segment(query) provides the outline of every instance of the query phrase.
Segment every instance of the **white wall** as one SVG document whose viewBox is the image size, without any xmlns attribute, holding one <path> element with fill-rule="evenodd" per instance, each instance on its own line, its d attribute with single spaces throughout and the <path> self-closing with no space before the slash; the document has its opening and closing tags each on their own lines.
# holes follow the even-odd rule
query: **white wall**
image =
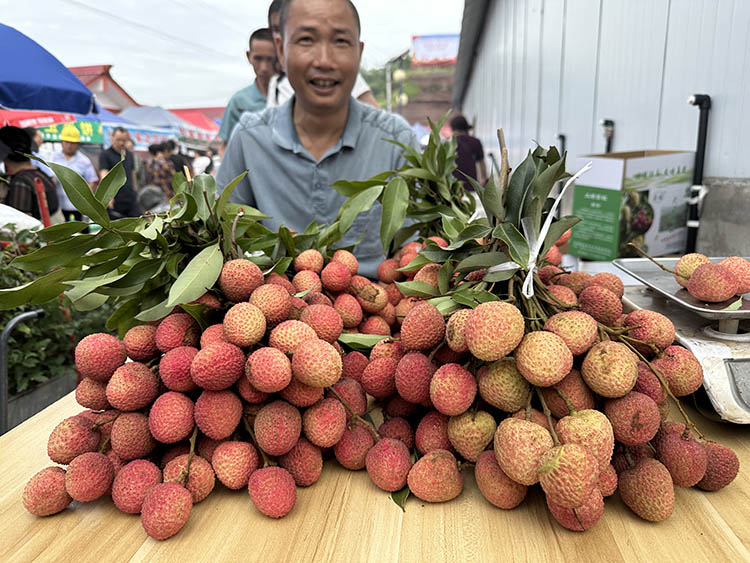
<svg viewBox="0 0 750 563">
<path fill-rule="evenodd" d="M 487 150 L 497 152 L 496 128 L 503 127 L 513 167 L 537 141 L 544 146 L 558 143 L 557 134 L 565 134 L 570 156 L 604 151 L 605 143 L 599 121 L 605 118 L 615 120 L 614 151 L 661 148 L 695 150 L 699 110 L 685 102 L 692 93 L 706 93 L 712 97 L 705 176 L 750 177 L 750 162 L 745 145 L 750 134 L 750 0 L 493 0 L 488 10 L 487 21 L 463 107 L 468 119 L 477 123 L 475 131 Z"/>
</svg>

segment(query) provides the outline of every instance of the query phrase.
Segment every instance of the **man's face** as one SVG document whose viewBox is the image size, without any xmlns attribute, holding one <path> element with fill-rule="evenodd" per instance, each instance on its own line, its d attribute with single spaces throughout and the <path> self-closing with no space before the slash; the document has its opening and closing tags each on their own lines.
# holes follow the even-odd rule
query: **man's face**
<svg viewBox="0 0 750 563">
<path fill-rule="evenodd" d="M 116 152 L 122 152 L 125 148 L 126 141 L 128 140 L 128 136 L 127 132 L 114 132 L 112 136 L 112 146 Z"/>
<path fill-rule="evenodd" d="M 43 137 L 41 132 L 37 128 L 33 141 L 37 147 L 41 147 L 43 143 Z"/>
<path fill-rule="evenodd" d="M 64 155 L 71 157 L 75 155 L 79 147 L 79 143 L 72 142 L 66 141 L 62 141 L 62 150 Z"/>
<path fill-rule="evenodd" d="M 347 105 L 358 71 L 363 45 L 359 40 L 357 25 L 351 8 L 345 0 L 308 0 L 293 2 L 289 8 L 283 41 L 279 36 L 276 42 L 279 55 L 296 95 L 297 102 L 309 111 L 324 114 L 340 109 Z"/>
<path fill-rule="evenodd" d="M 257 79 L 261 82 L 266 83 L 275 72 L 276 56 L 275 48 L 273 42 L 262 40 L 252 40 L 250 51 L 246 51 L 247 58 L 254 70 Z"/>
</svg>

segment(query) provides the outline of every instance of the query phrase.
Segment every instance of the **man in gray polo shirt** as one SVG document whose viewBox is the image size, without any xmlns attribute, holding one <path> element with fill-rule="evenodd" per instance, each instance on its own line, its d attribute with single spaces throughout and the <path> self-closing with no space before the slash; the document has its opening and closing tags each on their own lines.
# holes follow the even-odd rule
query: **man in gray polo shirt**
<svg viewBox="0 0 750 563">
<path fill-rule="evenodd" d="M 404 162 L 401 148 L 386 141 L 392 139 L 418 148 L 417 140 L 409 126 L 401 117 L 386 113 L 356 101 L 350 94 L 357 75 L 363 45 L 359 40 L 360 29 L 358 13 L 349 0 L 292 0 L 285 3 L 281 15 L 282 36 L 276 42 L 279 58 L 295 91 L 295 96 L 283 105 L 254 114 L 244 114 L 230 139 L 216 180 L 221 187 L 246 170 L 248 174 L 233 192 L 230 201 L 252 205 L 271 217 L 263 223 L 275 231 L 282 224 L 299 233 L 311 222 L 332 223 L 345 199 L 330 186 L 338 180 L 363 180 L 381 172 L 399 168 Z M 379 204 L 358 217 L 340 246 L 351 244 L 364 234 L 355 251 L 360 263 L 360 274 L 373 278 L 384 255 L 379 238 L 381 209 Z"/>
</svg>

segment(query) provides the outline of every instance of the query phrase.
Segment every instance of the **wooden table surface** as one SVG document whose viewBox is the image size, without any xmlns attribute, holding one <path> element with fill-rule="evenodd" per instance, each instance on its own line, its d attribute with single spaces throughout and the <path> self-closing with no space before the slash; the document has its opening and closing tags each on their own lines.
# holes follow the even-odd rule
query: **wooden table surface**
<svg viewBox="0 0 750 563">
<path fill-rule="evenodd" d="M 266 563 L 316 561 L 440 562 L 507 561 L 750 561 L 750 428 L 715 424 L 690 411 L 705 434 L 733 448 L 742 460 L 739 476 L 727 489 L 713 493 L 677 488 L 674 515 L 658 525 L 637 518 L 616 495 L 605 500 L 605 514 L 597 525 L 583 534 L 562 529 L 548 514 L 540 488 L 535 487 L 521 506 L 510 512 L 495 508 L 481 497 L 470 469 L 464 469 L 465 488 L 460 497 L 446 504 L 427 504 L 411 496 L 403 513 L 384 492 L 375 487 L 364 472 L 350 472 L 328 460 L 319 481 L 311 487 L 298 490 L 297 502 L 291 513 L 280 521 L 266 518 L 255 510 L 245 489 L 233 492 L 219 485 L 207 499 L 195 506 L 185 527 L 173 538 L 160 542 L 147 537 L 137 516 L 120 513 L 108 497 L 89 503 L 75 503 L 58 515 L 39 519 L 26 512 L 21 501 L 23 486 L 34 473 L 51 464 L 46 455 L 46 441 L 57 422 L 82 410 L 70 394 L 0 438 L 0 561 L 180 561 L 262 561 Z"/>
</svg>

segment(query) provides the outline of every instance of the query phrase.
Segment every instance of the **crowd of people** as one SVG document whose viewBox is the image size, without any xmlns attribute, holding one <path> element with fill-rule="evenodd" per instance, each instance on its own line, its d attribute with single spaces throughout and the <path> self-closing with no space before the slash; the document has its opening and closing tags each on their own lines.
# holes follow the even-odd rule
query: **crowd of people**
<svg viewBox="0 0 750 563">
<path fill-rule="evenodd" d="M 364 44 L 360 41 L 361 21 L 352 0 L 273 0 L 268 11 L 268 26 L 255 30 L 250 36 L 246 57 L 254 72 L 254 82 L 234 94 L 228 101 L 219 132 L 223 154 L 216 181 L 220 188 L 245 171 L 249 172 L 230 195 L 231 202 L 253 205 L 267 215 L 266 225 L 274 230 L 282 224 L 301 232 L 310 222 L 332 222 L 345 198 L 330 187 L 337 179 L 362 180 L 386 170 L 398 169 L 404 162 L 401 149 L 391 139 L 418 149 L 419 144 L 409 124 L 401 116 L 381 111 L 359 69 Z M 62 152 L 53 159 L 77 170 L 94 188 L 97 181 L 122 160 L 127 182 L 109 205 L 113 215 L 132 216 L 162 208 L 173 194 L 172 177 L 179 171 L 213 173 L 212 154 L 198 154 L 193 161 L 178 153 L 175 141 L 150 146 L 144 163 L 127 146 L 130 137 L 126 129 L 117 127 L 112 134 L 111 146 L 100 154 L 96 174 L 78 154 L 78 143 L 74 134 L 63 142 Z M 0 128 L 0 139 L 11 151 L 4 159 L 11 181 L 5 203 L 23 205 L 26 213 L 37 214 L 26 178 L 41 172 L 22 155 L 31 151 L 29 135 L 21 129 Z M 352 243 L 365 234 L 357 249 L 362 273 L 373 276 L 384 252 L 378 239 L 380 212 L 377 206 L 358 217 L 343 244 Z M 458 143 L 460 170 L 482 182 L 486 179 L 481 144 L 469 134 L 470 125 L 461 115 L 451 123 Z M 50 190 L 47 205 L 75 214 L 64 193 Z"/>
</svg>

